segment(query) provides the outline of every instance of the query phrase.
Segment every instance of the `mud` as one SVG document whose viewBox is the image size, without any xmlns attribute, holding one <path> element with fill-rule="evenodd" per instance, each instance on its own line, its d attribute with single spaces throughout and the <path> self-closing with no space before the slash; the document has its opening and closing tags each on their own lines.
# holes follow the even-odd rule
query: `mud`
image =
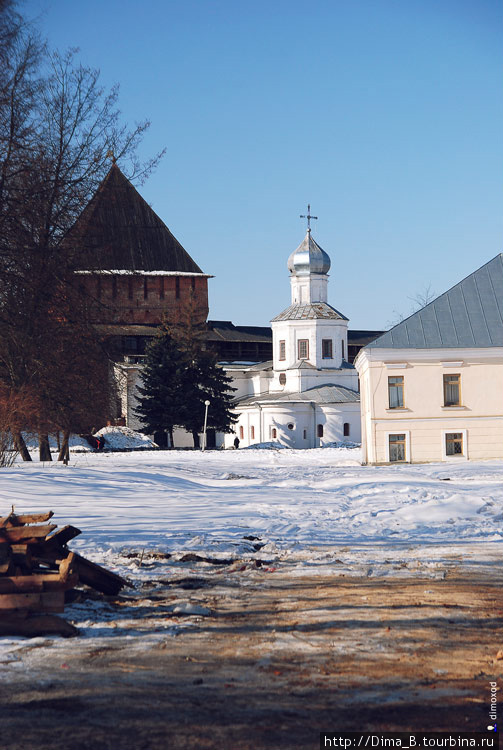
<svg viewBox="0 0 503 750">
<path fill-rule="evenodd" d="M 2 687 L 1 749 L 6 750 L 179 750 L 286 750 L 319 748 L 319 731 L 484 731 L 488 723 L 489 682 L 502 679 L 503 661 L 495 658 L 503 644 L 501 628 L 503 611 L 502 580 L 493 574 L 452 569 L 445 580 L 350 578 L 315 576 L 293 577 L 282 567 L 224 576 L 214 572 L 145 587 L 141 596 L 110 601 L 120 633 L 99 642 L 73 639 L 62 661 L 55 650 L 26 643 L 26 669 L 11 672 Z M 143 648 L 137 647 L 142 635 L 127 636 L 125 622 L 135 618 L 146 633 L 162 633 Z M 208 615 L 176 616 L 169 608 L 182 597 Z M 175 628 L 163 637 L 162 629 L 167 621 Z"/>
</svg>

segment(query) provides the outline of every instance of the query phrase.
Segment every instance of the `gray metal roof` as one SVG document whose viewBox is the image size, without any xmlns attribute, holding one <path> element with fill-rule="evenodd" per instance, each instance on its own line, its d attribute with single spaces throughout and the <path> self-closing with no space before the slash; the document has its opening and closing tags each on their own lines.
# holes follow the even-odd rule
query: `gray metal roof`
<svg viewBox="0 0 503 750">
<path fill-rule="evenodd" d="M 272 370 L 273 365 L 273 361 L 271 359 L 270 361 L 258 362 L 260 363 L 242 361 L 222 362 L 222 365 L 225 370 L 240 370 L 253 371 Z"/>
<path fill-rule="evenodd" d="M 330 268 L 331 262 L 328 255 L 316 242 L 312 236 L 309 229 L 304 239 L 300 245 L 291 254 L 288 259 L 287 267 L 292 275 L 305 276 L 312 274 L 327 274 Z"/>
<path fill-rule="evenodd" d="M 503 254 L 499 254 L 493 259 L 424 307 L 366 346 L 365 349 L 382 348 L 407 349 L 454 348 L 464 347 L 468 348 L 503 347 Z"/>
<path fill-rule="evenodd" d="M 332 319 L 345 320 L 349 320 L 344 315 L 327 303 L 323 302 L 318 302 L 310 304 L 297 304 L 291 305 L 273 319 L 272 322 L 288 320 Z"/>
<path fill-rule="evenodd" d="M 254 396 L 247 396 L 235 399 L 234 404 L 241 406 L 250 406 L 257 403 L 303 402 L 321 404 L 348 403 L 359 403 L 361 394 L 346 387 L 332 384 L 319 385 L 301 392 L 277 393 L 271 393 L 261 394 Z"/>
</svg>

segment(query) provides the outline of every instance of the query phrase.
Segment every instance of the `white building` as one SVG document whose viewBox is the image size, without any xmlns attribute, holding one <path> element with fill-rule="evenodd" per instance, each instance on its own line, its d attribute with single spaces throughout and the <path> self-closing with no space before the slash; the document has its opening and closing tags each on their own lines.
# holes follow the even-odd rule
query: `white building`
<svg viewBox="0 0 503 750">
<path fill-rule="evenodd" d="M 364 463 L 419 462 L 503 458 L 503 255 L 500 254 L 429 304 L 362 349 L 354 362 L 360 375 L 362 407 L 362 453 Z"/>
<path fill-rule="evenodd" d="M 360 409 L 357 371 L 347 360 L 347 333 L 348 319 L 329 304 L 327 299 L 330 259 L 326 252 L 316 243 L 309 228 L 304 240 L 288 259 L 291 288 L 291 305 L 272 320 L 273 344 L 273 361 L 251 365 L 230 364 L 224 367 L 233 378 L 233 385 L 237 390 L 235 397 L 235 409 L 238 416 L 234 434 L 224 436 L 225 446 L 231 446 L 237 434 L 241 447 L 263 442 L 278 442 L 293 448 L 313 448 L 331 442 L 360 441 Z"/>
</svg>

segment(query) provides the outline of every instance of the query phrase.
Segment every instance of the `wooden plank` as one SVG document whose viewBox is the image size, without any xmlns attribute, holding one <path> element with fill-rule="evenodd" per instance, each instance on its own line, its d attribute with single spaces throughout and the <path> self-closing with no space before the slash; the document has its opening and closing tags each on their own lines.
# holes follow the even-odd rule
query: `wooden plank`
<svg viewBox="0 0 503 750">
<path fill-rule="evenodd" d="M 44 590 L 43 580 L 36 580 L 42 577 L 29 576 L 6 576 L 0 577 L 0 594 L 9 593 L 29 593 L 40 592 Z"/>
<path fill-rule="evenodd" d="M 0 594 L 0 612 L 7 610 L 26 610 L 42 612 L 64 612 L 64 590 L 59 591 L 24 593 L 8 593 Z"/>
<path fill-rule="evenodd" d="M 4 562 L 11 557 L 11 547 L 7 541 L 5 540 L 0 540 L 0 562 Z"/>
<path fill-rule="evenodd" d="M 76 571 L 66 572 L 63 578 L 59 572 L 38 574 L 13 576 L 4 576 L 0 577 L 0 594 L 6 593 L 29 592 L 37 592 L 63 589 L 65 590 L 78 584 L 78 575 Z"/>
<path fill-rule="evenodd" d="M 7 516 L 0 519 L 0 526 L 11 524 L 13 526 L 36 523 L 42 523 L 49 520 L 53 517 L 54 513 L 52 510 L 44 513 L 39 513 L 19 514 L 11 513 Z"/>
<path fill-rule="evenodd" d="M 41 607 L 40 611 L 47 613 L 57 613 L 64 612 L 64 606 L 65 602 L 64 598 L 65 594 L 64 590 L 60 589 L 56 591 L 48 591 L 44 592 L 40 595 L 41 603 Z"/>
<path fill-rule="evenodd" d="M 44 547 L 49 546 L 49 548 L 57 546 L 61 547 L 67 544 L 69 541 L 82 533 L 79 529 L 71 525 L 67 525 L 47 538 L 43 544 Z"/>
<path fill-rule="evenodd" d="M 0 594 L 0 611 L 7 610 L 27 610 L 40 608 L 41 602 L 41 592 L 37 593 L 18 593 Z"/>
<path fill-rule="evenodd" d="M 0 564 L 0 574 L 1 576 L 5 575 L 9 575 L 13 574 L 16 566 L 12 558 L 10 558 Z"/>
<path fill-rule="evenodd" d="M 12 509 L 8 516 L 0 518 L 0 526 L 2 526 L 6 524 L 13 518 L 15 518 L 14 510 L 14 506 L 12 506 Z"/>
<path fill-rule="evenodd" d="M 13 544 L 10 548 L 12 553 L 12 557 L 16 565 L 23 567 L 29 570 L 31 570 L 33 564 L 32 555 L 32 551 L 30 546 L 26 544 Z"/>
<path fill-rule="evenodd" d="M 28 525 L 16 527 L 4 527 L 0 528 L 0 538 L 8 541 L 12 543 L 18 543 L 24 540 L 28 541 L 29 540 L 44 538 L 58 527 L 54 524 L 50 524 L 48 525 L 32 526 Z"/>
<path fill-rule="evenodd" d="M 59 567 L 59 575 L 62 582 L 65 582 L 73 576 L 78 574 L 76 562 L 76 556 L 74 552 L 70 552 L 66 558 L 60 562 Z"/>
<path fill-rule="evenodd" d="M 75 553 L 75 560 L 80 582 L 85 584 L 103 593 L 110 595 L 116 595 L 123 587 L 131 585 L 125 579 L 87 560 L 79 555 Z"/>
<path fill-rule="evenodd" d="M 48 635 L 59 635 L 63 637 L 73 637 L 78 635 L 80 631 L 71 624 L 56 615 L 33 615 L 26 617 L 19 616 L 13 617 L 7 617 L 0 619 L 0 636 L 23 636 L 32 637 Z"/>
</svg>

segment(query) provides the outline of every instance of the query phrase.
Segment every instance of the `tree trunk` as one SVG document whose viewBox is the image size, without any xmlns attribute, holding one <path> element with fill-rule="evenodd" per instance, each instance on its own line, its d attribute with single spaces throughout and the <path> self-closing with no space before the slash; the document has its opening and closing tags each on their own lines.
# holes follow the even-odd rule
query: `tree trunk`
<svg viewBox="0 0 503 750">
<path fill-rule="evenodd" d="M 200 447 L 200 441 L 199 434 L 197 430 L 193 430 L 192 433 L 194 444 L 194 448 L 199 449 Z"/>
<path fill-rule="evenodd" d="M 38 438 L 39 442 L 39 461 L 52 461 L 49 443 L 49 439 L 48 434 L 39 434 Z"/>
<path fill-rule="evenodd" d="M 69 456 L 69 442 L 70 430 L 64 430 L 59 452 L 58 457 L 58 461 L 62 461 L 66 464 L 68 464 Z"/>
<path fill-rule="evenodd" d="M 32 461 L 32 459 L 22 435 L 20 431 L 13 431 L 13 438 L 15 447 L 18 452 L 24 461 Z"/>
</svg>

